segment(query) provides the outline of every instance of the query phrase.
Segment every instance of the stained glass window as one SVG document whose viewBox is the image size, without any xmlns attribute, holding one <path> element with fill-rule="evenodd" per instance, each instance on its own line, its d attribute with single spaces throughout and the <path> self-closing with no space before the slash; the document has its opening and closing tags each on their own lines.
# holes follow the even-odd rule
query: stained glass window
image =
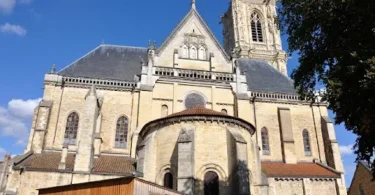
<svg viewBox="0 0 375 195">
<path fill-rule="evenodd" d="M 185 105 L 186 109 L 189 109 L 190 108 L 203 106 L 203 108 L 206 104 L 205 99 L 200 95 L 196 93 L 192 93 L 188 95 L 185 100 Z"/>
<path fill-rule="evenodd" d="M 128 126 L 128 120 L 124 115 L 117 120 L 116 128 L 115 145 L 116 148 L 125 148 L 127 145 Z"/>
<path fill-rule="evenodd" d="M 261 130 L 261 136 L 262 146 L 262 150 L 264 155 L 269 155 L 270 153 L 269 142 L 269 138 L 268 131 L 264 126 Z"/>
<path fill-rule="evenodd" d="M 310 143 L 309 132 L 305 129 L 304 128 L 302 135 L 303 133 L 303 139 L 304 147 L 305 155 L 307 156 L 311 156 L 311 147 Z"/>
<path fill-rule="evenodd" d="M 67 119 L 64 138 L 64 143 L 69 144 L 76 144 L 77 134 L 78 130 L 79 118 L 78 114 L 76 112 L 72 112 L 68 117 Z"/>
</svg>

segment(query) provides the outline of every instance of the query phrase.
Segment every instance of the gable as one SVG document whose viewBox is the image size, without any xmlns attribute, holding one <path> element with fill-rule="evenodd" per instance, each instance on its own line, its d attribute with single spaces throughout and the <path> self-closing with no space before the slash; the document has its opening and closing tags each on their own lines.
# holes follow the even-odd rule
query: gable
<svg viewBox="0 0 375 195">
<path fill-rule="evenodd" d="M 194 69 L 218 71 L 227 72 L 231 72 L 231 63 L 228 56 L 204 21 L 196 10 L 192 8 L 157 50 L 157 56 L 155 62 L 155 66 L 174 67 L 185 69 Z M 204 58 L 196 60 L 186 60 L 183 54 L 182 47 L 186 46 L 190 49 L 192 47 L 196 47 L 197 51 L 201 47 L 205 48 Z"/>
</svg>

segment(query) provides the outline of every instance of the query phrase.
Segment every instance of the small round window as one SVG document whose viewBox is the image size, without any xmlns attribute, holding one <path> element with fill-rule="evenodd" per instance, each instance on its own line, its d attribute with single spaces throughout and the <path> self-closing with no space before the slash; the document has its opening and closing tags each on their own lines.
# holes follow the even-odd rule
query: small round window
<svg viewBox="0 0 375 195">
<path fill-rule="evenodd" d="M 190 108 L 203 106 L 203 108 L 206 104 L 205 100 L 200 94 L 194 93 L 192 93 L 188 95 L 185 100 L 185 105 L 186 109 L 189 109 Z"/>
</svg>

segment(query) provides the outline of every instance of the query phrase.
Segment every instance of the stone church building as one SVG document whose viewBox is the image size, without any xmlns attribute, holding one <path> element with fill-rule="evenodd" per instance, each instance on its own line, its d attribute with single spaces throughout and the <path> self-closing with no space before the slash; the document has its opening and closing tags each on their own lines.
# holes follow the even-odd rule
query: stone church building
<svg viewBox="0 0 375 195">
<path fill-rule="evenodd" d="M 150 42 L 146 48 L 102 44 L 71 64 L 58 71 L 53 70 L 45 75 L 43 99 L 35 110 L 28 144 L 24 154 L 12 163 L 6 178 L 6 187 L 2 194 L 37 195 L 38 189 L 129 176 L 134 176 L 191 195 L 227 195 L 231 194 L 250 195 L 346 195 L 343 166 L 332 122 L 328 117 L 327 104 L 319 101 L 313 103 L 299 99 L 292 81 L 287 75 L 287 54 L 282 49 L 277 17 L 275 0 L 232 0 L 228 9 L 222 16 L 224 43 L 220 44 L 198 12 L 193 0 L 189 11 L 160 46 Z"/>
</svg>

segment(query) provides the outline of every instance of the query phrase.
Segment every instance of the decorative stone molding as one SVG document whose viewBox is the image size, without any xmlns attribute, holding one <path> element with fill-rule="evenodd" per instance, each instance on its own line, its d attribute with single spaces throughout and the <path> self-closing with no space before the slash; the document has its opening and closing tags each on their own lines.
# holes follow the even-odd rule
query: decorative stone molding
<svg viewBox="0 0 375 195">
<path fill-rule="evenodd" d="M 95 79 L 89 78 L 69 77 L 68 77 L 63 77 L 63 80 L 64 84 L 68 84 L 83 85 L 94 85 L 99 88 L 102 87 L 107 87 L 126 88 L 133 88 L 137 87 L 137 83 L 133 82 L 122 81 L 114 80 Z"/>
<path fill-rule="evenodd" d="M 157 98 L 153 98 L 153 100 L 158 101 L 164 101 L 173 102 L 173 99 Z"/>
<path fill-rule="evenodd" d="M 196 115 L 198 116 L 191 115 L 193 116 L 172 116 L 168 118 L 163 118 L 152 121 L 146 124 L 142 130 L 139 135 L 144 138 L 149 134 L 151 133 L 160 127 L 166 126 L 166 125 L 178 123 L 183 122 L 197 122 L 195 121 L 202 122 L 209 122 L 213 123 L 214 122 L 233 125 L 241 127 L 247 130 L 252 136 L 255 132 L 255 128 L 250 124 L 242 119 L 227 115 L 219 116 L 211 115 L 213 116 L 202 116 Z"/>
<path fill-rule="evenodd" d="M 188 79 L 212 81 L 228 82 L 232 82 L 236 79 L 235 78 L 234 74 L 228 73 L 223 73 L 206 71 L 190 70 L 171 68 L 154 67 L 154 69 L 153 74 L 161 77 L 168 77 L 183 78 Z"/>
</svg>

